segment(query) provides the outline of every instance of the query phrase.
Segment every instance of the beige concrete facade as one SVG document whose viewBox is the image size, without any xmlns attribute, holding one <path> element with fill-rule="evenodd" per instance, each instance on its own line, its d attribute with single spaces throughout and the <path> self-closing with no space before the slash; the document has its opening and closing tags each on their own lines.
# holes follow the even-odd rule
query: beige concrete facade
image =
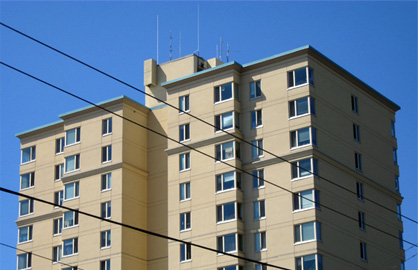
<svg viewBox="0 0 418 270">
<path fill-rule="evenodd" d="M 111 219 L 173 237 L 248 258 L 291 269 L 400 269 L 405 254 L 397 238 L 404 228 L 396 213 L 402 201 L 395 179 L 399 176 L 399 169 L 394 160 L 397 142 L 392 130 L 398 106 L 381 95 L 309 46 L 245 65 L 209 60 L 193 55 L 158 65 L 152 58 L 144 62 L 144 81 L 146 93 L 185 111 L 180 112 L 146 95 L 146 107 L 124 97 L 103 103 L 104 107 L 175 140 L 168 140 L 127 121 L 96 108 L 88 108 L 60 116 L 61 122 L 20 134 L 22 150 L 36 145 L 36 160 L 21 165 L 21 175 L 36 172 L 35 185 L 21 192 L 53 202 L 54 193 L 64 189 L 64 185 L 79 181 L 79 197 L 62 202 L 65 206 L 100 215 L 102 203 L 111 201 Z M 78 225 L 63 229 L 60 235 L 53 235 L 53 220 L 63 216 L 63 210 L 35 202 L 33 214 L 19 217 L 17 227 L 33 226 L 33 240 L 19 244 L 19 247 L 50 258 L 54 246 L 60 246 L 66 239 L 78 238 L 78 254 L 62 257 L 63 262 L 85 269 L 101 269 L 101 262 L 110 259 L 112 269 L 263 269 L 252 263 L 158 238 L 133 231 L 80 215 Z M 79 155 L 80 169 L 64 174 L 60 180 L 54 181 L 54 167 L 73 155 Z M 67 136 L 65 132 L 80 127 L 81 142 L 65 147 L 63 153 L 54 154 L 56 139 Z M 65 265 L 53 264 L 32 256 L 32 269 L 64 269 Z M 109 172 L 113 175 L 111 190 L 101 191 L 101 176 Z M 100 248 L 101 231 L 111 230 L 111 248 Z M 112 134 L 102 135 L 103 120 L 112 117 Z M 103 147 L 112 145 L 112 161 L 102 163 Z M 212 125 L 202 123 L 192 115 Z M 315 172 L 316 177 L 303 168 Z"/>
</svg>

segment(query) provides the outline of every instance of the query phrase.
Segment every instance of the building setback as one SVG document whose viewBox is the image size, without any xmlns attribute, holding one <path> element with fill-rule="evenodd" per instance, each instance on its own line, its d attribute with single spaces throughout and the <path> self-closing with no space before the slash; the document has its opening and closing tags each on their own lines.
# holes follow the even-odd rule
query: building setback
<svg viewBox="0 0 418 270">
<path fill-rule="evenodd" d="M 403 269 L 404 253 L 402 238 L 403 225 L 400 216 L 399 170 L 396 157 L 395 116 L 398 106 L 309 46 L 298 49 L 244 65 L 235 62 L 223 63 L 217 59 L 206 60 L 194 54 L 159 65 L 151 59 L 144 62 L 144 82 L 147 94 L 144 106 L 124 96 L 99 104 L 109 110 L 175 140 L 169 140 L 95 106 L 60 115 L 61 121 L 16 135 L 21 139 L 22 159 L 20 170 L 21 193 L 32 196 L 130 225 L 244 257 L 291 269 Z M 56 207 L 19 197 L 18 248 L 29 252 L 18 251 L 18 269 L 150 269 L 173 269 L 263 270 L 262 265 L 148 235 Z M 160 101 L 179 107 L 179 112 Z M 51 258 L 53 262 L 34 255 Z"/>
</svg>

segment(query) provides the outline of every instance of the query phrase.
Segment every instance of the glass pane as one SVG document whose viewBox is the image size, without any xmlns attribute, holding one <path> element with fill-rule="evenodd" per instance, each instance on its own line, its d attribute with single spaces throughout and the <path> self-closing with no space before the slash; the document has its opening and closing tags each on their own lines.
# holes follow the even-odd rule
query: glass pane
<svg viewBox="0 0 418 270">
<path fill-rule="evenodd" d="M 307 79 L 306 68 L 302 68 L 294 71 L 295 75 L 295 86 L 307 83 Z"/>
<path fill-rule="evenodd" d="M 75 156 L 70 156 L 72 157 L 67 157 L 66 160 L 66 172 L 67 172 L 75 170 Z"/>
<path fill-rule="evenodd" d="M 69 185 L 65 185 L 65 199 L 70 199 L 75 197 L 75 189 L 74 184 L 67 184 Z"/>
<path fill-rule="evenodd" d="M 30 185 L 30 174 L 25 174 L 21 176 L 21 189 L 28 188 Z"/>
<path fill-rule="evenodd" d="M 225 252 L 235 251 L 236 249 L 235 234 L 230 234 L 232 235 L 228 235 L 224 236 L 225 248 Z"/>
<path fill-rule="evenodd" d="M 222 158 L 225 159 L 229 159 L 234 157 L 233 148 L 233 142 L 227 142 L 229 143 L 224 143 L 223 145 L 222 154 Z"/>
<path fill-rule="evenodd" d="M 228 84 L 222 85 L 221 88 L 221 100 L 226 100 L 232 98 L 232 83 L 230 83 Z"/>
<path fill-rule="evenodd" d="M 298 145 L 300 146 L 308 144 L 310 144 L 310 128 L 303 128 L 305 129 L 300 129 L 298 132 Z"/>
<path fill-rule="evenodd" d="M 18 255 L 18 269 L 24 269 L 26 268 L 26 264 L 27 254 L 20 254 L 22 255 Z"/>
<path fill-rule="evenodd" d="M 293 77 L 293 72 L 288 72 L 288 86 L 289 88 L 294 86 Z"/>
<path fill-rule="evenodd" d="M 253 111 L 251 113 L 251 124 L 252 128 L 255 128 L 257 126 L 256 121 L 256 113 L 257 112 Z"/>
<path fill-rule="evenodd" d="M 307 176 L 311 174 L 310 172 L 311 170 L 311 161 L 310 159 L 307 159 L 299 161 L 299 165 L 300 177 Z"/>
<path fill-rule="evenodd" d="M 29 231 L 29 227 L 24 227 L 19 229 L 19 242 L 23 242 L 29 240 L 28 235 Z"/>
<path fill-rule="evenodd" d="M 64 213 L 64 228 L 69 227 L 74 225 L 73 212 L 68 212 Z"/>
<path fill-rule="evenodd" d="M 250 98 L 254 98 L 256 97 L 255 82 L 252 82 L 250 85 Z"/>
<path fill-rule="evenodd" d="M 31 160 L 31 156 L 30 155 L 31 151 L 30 149 L 32 148 L 25 148 L 27 149 L 23 149 L 22 152 L 22 163 L 27 162 Z"/>
<path fill-rule="evenodd" d="M 24 215 L 29 214 L 29 200 L 23 200 L 25 201 L 21 201 L 20 206 L 20 215 Z"/>
<path fill-rule="evenodd" d="M 299 242 L 301 241 L 300 226 L 301 225 L 298 225 L 294 227 L 295 229 L 295 242 Z"/>
<path fill-rule="evenodd" d="M 299 194 L 302 196 L 301 201 L 301 209 L 309 208 L 313 207 L 313 194 L 312 190 L 307 190 L 309 191 L 304 191 Z"/>
<path fill-rule="evenodd" d="M 257 171 L 253 171 L 253 188 L 257 188 L 259 187 L 258 180 L 258 173 Z"/>
<path fill-rule="evenodd" d="M 234 188 L 234 172 L 231 172 L 223 174 L 223 176 L 224 184 L 223 182 L 224 190 L 225 190 L 229 189 Z"/>
<path fill-rule="evenodd" d="M 308 223 L 302 224 L 302 240 L 305 241 L 315 239 L 314 224 L 314 222 L 312 222 Z"/>
<path fill-rule="evenodd" d="M 71 129 L 73 130 L 68 130 L 66 133 L 67 137 L 66 141 L 66 145 L 68 145 L 72 144 L 76 142 L 76 129 Z"/>
<path fill-rule="evenodd" d="M 256 233 L 255 236 L 255 249 L 257 252 L 260 251 L 260 245 L 261 247 L 260 243 L 261 245 L 260 238 L 260 233 Z"/>
<path fill-rule="evenodd" d="M 259 202 L 254 202 L 254 219 L 258 220 L 259 218 L 260 220 L 260 215 Z"/>
<path fill-rule="evenodd" d="M 297 115 L 300 115 L 309 113 L 308 104 L 308 97 L 296 100 Z"/>
<path fill-rule="evenodd" d="M 228 220 L 235 219 L 235 203 L 227 203 L 229 204 L 224 204 L 224 220 Z"/>
<path fill-rule="evenodd" d="M 70 240 L 64 240 L 63 243 L 63 249 L 64 247 L 63 255 L 69 255 L 73 253 L 73 243 L 72 239 L 68 239 Z"/>
<path fill-rule="evenodd" d="M 316 270 L 315 255 L 308 255 L 303 257 L 303 269 L 306 270 Z"/>
<path fill-rule="evenodd" d="M 259 202 L 260 206 L 260 217 L 265 217 L 265 202 L 264 200 Z"/>
<path fill-rule="evenodd" d="M 226 113 L 222 115 L 222 128 L 224 129 L 228 129 L 233 127 L 233 113 L 231 112 L 227 113 Z"/>
</svg>

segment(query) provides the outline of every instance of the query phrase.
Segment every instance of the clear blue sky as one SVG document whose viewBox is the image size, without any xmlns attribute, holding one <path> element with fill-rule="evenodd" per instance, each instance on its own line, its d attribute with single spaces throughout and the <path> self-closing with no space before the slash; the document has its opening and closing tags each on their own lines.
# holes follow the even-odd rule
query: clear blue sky
<svg viewBox="0 0 418 270">
<path fill-rule="evenodd" d="M 200 2 L 200 55 L 206 58 L 215 57 L 220 37 L 224 40 L 224 51 L 228 42 L 231 50 L 230 59 L 243 64 L 309 44 L 400 106 L 396 123 L 400 169 L 401 192 L 404 197 L 402 209 L 404 215 L 417 219 L 417 2 L 241 2 L 232 1 L 228 2 Z M 190 54 L 197 50 L 197 2 L 112 2 L 4 1 L 0 1 L 0 17 L 1 21 L 91 64 L 143 90 L 143 61 L 150 58 L 157 58 L 156 39 L 156 21 L 159 14 L 159 61 L 164 62 L 169 60 L 169 33 L 171 28 L 173 35 L 173 58 L 179 57 L 179 37 L 181 32 L 181 55 Z M 87 105 L 49 87 L 1 66 L 0 71 L 0 143 L 0 186 L 19 191 L 19 172 L 20 148 L 16 133 L 59 120 L 58 115 Z M 97 103 L 123 94 L 144 103 L 143 95 L 123 86 L 0 26 L 0 60 Z M 15 223 L 18 213 L 17 196 L 0 193 L 0 242 L 15 246 L 17 242 L 17 229 Z M 16 260 L 15 250 L 0 246 L 0 269 L 15 269 Z M 417 225 L 404 220 L 404 239 L 417 243 Z M 407 269 L 417 269 L 417 256 L 406 262 Z M 406 244 L 406 259 L 414 256 L 418 251 Z"/>
</svg>

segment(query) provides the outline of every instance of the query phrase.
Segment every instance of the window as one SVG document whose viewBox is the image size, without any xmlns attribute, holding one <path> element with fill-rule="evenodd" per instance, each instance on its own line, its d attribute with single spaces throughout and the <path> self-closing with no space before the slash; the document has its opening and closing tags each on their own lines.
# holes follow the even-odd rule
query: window
<svg viewBox="0 0 418 270">
<path fill-rule="evenodd" d="M 367 261 L 366 243 L 362 242 L 360 242 L 360 258 L 365 261 Z"/>
<path fill-rule="evenodd" d="M 315 115 L 315 106 L 314 99 L 310 97 L 306 97 L 295 100 L 289 102 L 289 118 L 293 118 L 293 117 L 306 115 L 310 114 Z"/>
<path fill-rule="evenodd" d="M 238 219 L 242 220 L 242 205 L 239 203 L 234 202 L 230 202 L 230 203 L 223 204 L 221 205 L 217 205 L 217 223 L 223 222 L 231 220 L 235 220 L 238 216 Z"/>
<path fill-rule="evenodd" d="M 67 256 L 75 254 L 79 253 L 78 252 L 78 238 L 71 238 L 73 239 L 68 239 L 63 241 L 63 256 Z"/>
<path fill-rule="evenodd" d="M 66 141 L 66 146 L 67 146 L 80 142 L 80 127 L 76 128 L 66 131 L 66 138 L 65 143 Z"/>
<path fill-rule="evenodd" d="M 265 201 L 263 200 L 259 200 L 261 201 L 255 201 L 254 204 L 254 218 L 255 220 L 259 220 L 265 218 Z"/>
<path fill-rule="evenodd" d="M 296 211 L 310 209 L 315 208 L 313 207 L 319 208 L 319 193 L 317 190 L 311 189 L 312 190 L 300 191 L 302 192 L 293 193 L 293 210 Z"/>
<path fill-rule="evenodd" d="M 360 136 L 359 125 L 353 123 L 353 137 L 355 141 L 360 142 Z"/>
<path fill-rule="evenodd" d="M 239 235 L 235 233 L 231 234 L 217 237 L 217 250 L 223 252 L 229 253 L 230 252 L 235 252 L 238 250 L 242 251 L 243 250 L 242 239 L 242 235 Z"/>
<path fill-rule="evenodd" d="M 394 137 L 396 137 L 395 126 L 395 122 L 393 121 L 391 121 L 391 133 L 392 137 L 396 138 Z"/>
<path fill-rule="evenodd" d="M 179 97 L 179 108 L 181 111 L 181 113 L 186 112 L 188 112 L 190 110 L 189 105 L 189 95 L 187 95 Z"/>
<path fill-rule="evenodd" d="M 396 176 L 395 179 L 395 190 L 398 192 L 400 192 L 400 188 L 399 177 Z"/>
<path fill-rule="evenodd" d="M 180 184 L 180 201 L 182 201 L 189 200 L 191 197 L 190 182 L 188 182 Z"/>
<path fill-rule="evenodd" d="M 399 269 L 404 270 L 405 270 L 405 261 L 401 261 L 401 268 Z"/>
<path fill-rule="evenodd" d="M 359 200 L 363 200 L 363 184 L 358 182 L 356 183 L 357 193 L 357 197 Z"/>
<path fill-rule="evenodd" d="M 62 138 L 56 139 L 56 144 L 55 153 L 58 154 L 63 153 L 64 151 L 65 142 L 65 138 L 63 136 Z"/>
<path fill-rule="evenodd" d="M 179 140 L 180 142 L 190 140 L 190 124 L 179 125 Z"/>
<path fill-rule="evenodd" d="M 250 83 L 250 98 L 253 99 L 260 97 L 261 97 L 261 81 L 255 81 Z"/>
<path fill-rule="evenodd" d="M 251 112 L 251 128 L 255 128 L 262 127 L 262 110 L 256 110 Z"/>
<path fill-rule="evenodd" d="M 257 232 L 259 233 L 255 233 L 255 250 L 256 252 L 260 252 L 264 250 L 266 250 L 266 232 Z"/>
<path fill-rule="evenodd" d="M 394 162 L 397 166 L 398 162 L 397 155 L 397 150 L 395 147 L 393 150 L 393 156 Z"/>
<path fill-rule="evenodd" d="M 399 232 L 399 244 L 401 249 L 403 249 L 404 248 L 403 243 L 403 234 L 400 230 Z"/>
<path fill-rule="evenodd" d="M 215 146 L 216 160 L 220 160 L 224 161 L 229 160 L 235 158 L 235 157 L 240 158 L 240 147 L 239 143 L 233 141 L 229 141 L 231 142 L 228 142 L 218 145 Z M 234 152 L 234 143 L 236 147 L 235 154 Z"/>
<path fill-rule="evenodd" d="M 365 230 L 365 216 L 364 212 L 360 212 L 359 210 L 358 215 L 359 228 L 362 230 Z"/>
<path fill-rule="evenodd" d="M 295 239 L 295 243 L 301 243 L 309 241 L 320 240 L 321 240 L 321 236 L 320 223 L 316 222 L 309 222 L 307 223 L 299 224 L 295 226 L 294 227 Z"/>
<path fill-rule="evenodd" d="M 61 206 L 63 202 L 64 194 L 64 192 L 62 191 L 57 191 L 59 192 L 55 192 L 54 195 L 54 204 L 57 205 Z M 56 205 L 55 207 L 57 207 Z"/>
<path fill-rule="evenodd" d="M 32 267 L 32 253 L 27 253 L 23 254 L 17 255 L 17 269 L 27 269 Z"/>
<path fill-rule="evenodd" d="M 111 218 L 111 201 L 107 201 L 109 202 L 102 203 L 101 206 L 101 217 L 107 219 Z"/>
<path fill-rule="evenodd" d="M 242 266 L 234 265 L 230 265 L 232 266 L 228 266 L 217 268 L 217 270 L 243 270 L 243 267 Z"/>
<path fill-rule="evenodd" d="M 55 166 L 55 176 L 54 180 L 56 181 L 61 179 L 63 177 L 64 169 L 64 164 L 60 164 Z"/>
<path fill-rule="evenodd" d="M 313 75 L 313 71 L 311 68 L 307 67 L 303 67 L 303 68 L 298 69 L 288 72 L 288 88 L 292 88 L 297 86 L 304 85 L 308 83 L 312 85 L 314 84 Z"/>
<path fill-rule="evenodd" d="M 77 226 L 79 222 L 78 217 L 79 216 L 78 212 L 74 211 L 68 211 L 63 214 L 64 228 L 69 228 L 75 226 Z"/>
<path fill-rule="evenodd" d="M 111 230 L 105 230 L 107 231 L 102 231 L 100 237 L 100 247 L 102 248 L 106 248 L 111 246 Z"/>
<path fill-rule="evenodd" d="M 110 270 L 111 268 L 110 263 L 110 259 L 106 259 L 108 260 L 101 261 L 100 264 L 100 270 Z"/>
<path fill-rule="evenodd" d="M 112 186 L 111 183 L 111 173 L 109 173 L 101 175 L 101 191 L 105 191 L 110 190 Z"/>
<path fill-rule="evenodd" d="M 33 231 L 33 227 L 31 224 L 30 226 L 22 227 L 18 229 L 18 243 L 22 243 L 27 242 L 32 240 Z"/>
<path fill-rule="evenodd" d="M 28 162 L 33 161 L 36 159 L 36 148 L 37 147 L 33 146 L 21 150 L 21 163 L 23 164 Z"/>
<path fill-rule="evenodd" d="M 397 216 L 398 220 L 402 220 L 401 208 L 401 204 L 397 203 Z"/>
<path fill-rule="evenodd" d="M 72 182 L 74 183 L 66 184 L 64 187 L 64 200 L 68 200 L 73 199 L 79 197 L 79 182 Z"/>
<path fill-rule="evenodd" d="M 322 270 L 322 256 L 315 254 L 311 254 L 313 255 L 308 255 L 301 257 L 297 257 L 296 260 L 296 270 Z"/>
<path fill-rule="evenodd" d="M 53 236 L 58 235 L 62 233 L 62 227 L 63 227 L 62 223 L 63 219 L 61 218 L 57 219 L 54 219 L 53 222 Z"/>
<path fill-rule="evenodd" d="M 309 159 L 305 159 L 294 162 L 292 162 L 292 179 L 296 179 L 304 177 L 311 176 L 313 172 L 316 176 L 317 172 L 317 160 L 312 158 L 307 158 Z"/>
<path fill-rule="evenodd" d="M 261 138 L 260 140 L 256 140 L 252 141 L 252 158 L 258 158 L 263 156 L 263 141 Z"/>
<path fill-rule="evenodd" d="M 255 270 L 267 270 L 267 266 L 262 264 L 258 264 L 255 266 Z"/>
<path fill-rule="evenodd" d="M 226 112 L 228 113 L 223 113 L 225 114 L 215 116 L 215 132 L 222 130 L 225 130 L 230 129 L 234 127 L 239 128 L 239 114 L 235 112 Z M 235 119 L 235 123 L 234 121 Z"/>
<path fill-rule="evenodd" d="M 109 146 L 102 147 L 102 163 L 108 162 L 112 160 L 112 145 L 107 145 Z"/>
<path fill-rule="evenodd" d="M 79 268 L 76 266 L 72 267 L 64 268 L 61 270 L 76 270 Z"/>
<path fill-rule="evenodd" d="M 112 118 L 109 118 L 102 120 L 102 135 L 107 135 L 112 133 Z"/>
<path fill-rule="evenodd" d="M 180 261 L 183 262 L 190 261 L 191 259 L 191 245 L 189 244 L 180 244 Z"/>
<path fill-rule="evenodd" d="M 252 172 L 253 178 L 253 188 L 255 189 L 264 187 L 264 170 L 262 169 L 258 170 L 256 170 Z"/>
<path fill-rule="evenodd" d="M 357 153 L 354 154 L 355 162 L 355 168 L 359 171 L 363 170 L 362 169 L 361 154 Z"/>
<path fill-rule="evenodd" d="M 62 246 L 60 245 L 61 246 L 57 246 L 53 247 L 52 256 L 52 261 L 55 262 L 61 262 L 62 252 Z"/>
<path fill-rule="evenodd" d="M 19 216 L 22 216 L 27 215 L 33 213 L 33 200 L 31 199 L 26 199 L 28 200 L 23 200 L 18 203 L 20 204 L 19 211 Z"/>
<path fill-rule="evenodd" d="M 214 88 L 214 101 L 215 103 L 223 101 L 230 100 L 233 98 L 239 100 L 239 88 L 237 84 L 231 82 L 223 85 L 218 86 Z"/>
<path fill-rule="evenodd" d="M 351 96 L 351 102 L 352 110 L 354 113 L 358 113 L 358 98 L 354 96 Z"/>
<path fill-rule="evenodd" d="M 190 212 L 180 213 L 180 231 L 184 231 L 192 229 L 191 228 L 191 214 Z"/>
<path fill-rule="evenodd" d="M 179 154 L 180 167 L 180 171 L 190 170 L 190 153 Z"/>
<path fill-rule="evenodd" d="M 21 175 L 20 184 L 20 190 L 26 189 L 34 186 L 35 182 L 35 174 L 36 173 L 33 172 L 29 173 Z"/>
<path fill-rule="evenodd" d="M 76 170 L 78 170 L 80 167 L 80 156 L 79 154 L 77 155 L 70 156 L 65 158 L 65 171 L 66 173 L 69 172 Z"/>
<path fill-rule="evenodd" d="M 239 188 L 241 189 L 241 174 L 237 172 L 226 172 L 228 173 L 221 174 L 216 176 L 216 192 L 218 192 Z"/>
<path fill-rule="evenodd" d="M 291 141 L 291 148 L 299 147 L 312 144 L 316 146 L 316 129 L 311 127 L 306 127 L 308 128 L 305 128 L 293 131 L 290 133 Z"/>
</svg>

